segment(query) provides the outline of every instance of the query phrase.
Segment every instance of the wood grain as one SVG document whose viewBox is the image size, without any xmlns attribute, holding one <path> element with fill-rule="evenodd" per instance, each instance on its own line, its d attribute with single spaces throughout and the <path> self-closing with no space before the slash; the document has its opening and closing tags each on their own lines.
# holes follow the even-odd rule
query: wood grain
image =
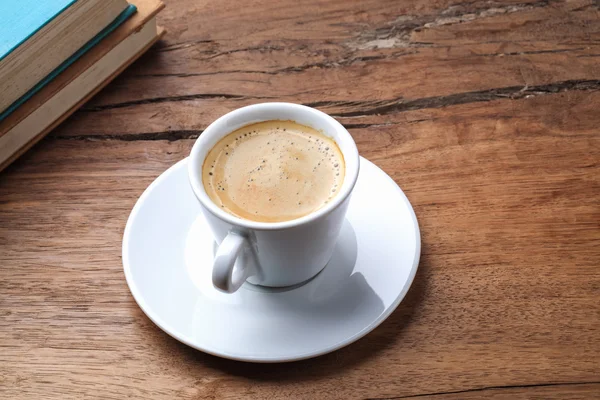
<svg viewBox="0 0 600 400">
<path fill-rule="evenodd" d="M 600 113 L 600 74 L 597 66 L 599 22 L 597 5 L 587 2 L 521 1 L 460 3 L 440 0 L 291 2 L 250 1 L 244 8 L 236 2 L 168 1 L 160 22 L 171 34 L 58 129 L 0 175 L 0 398 L 115 399 L 127 398 L 182 399 L 294 398 L 371 399 L 595 399 L 600 397 Z M 417 277 L 405 300 L 385 323 L 361 340 L 330 355 L 290 364 L 256 365 L 222 360 L 191 349 L 170 338 L 145 317 L 129 293 L 122 271 L 120 248 L 125 221 L 138 196 L 157 175 L 188 154 L 194 140 L 212 120 L 233 108 L 270 99 L 308 103 L 336 116 L 351 131 L 361 154 L 383 168 L 404 190 L 416 210 L 422 232 L 422 256 Z"/>
<path fill-rule="evenodd" d="M 584 2 L 474 2 L 469 4 L 448 2 L 403 2 L 365 1 L 290 2 L 265 14 L 266 3 L 252 4 L 243 14 L 232 17 L 237 11 L 208 2 L 201 3 L 192 0 L 179 2 L 163 12 L 163 22 L 171 32 L 160 48 L 146 56 L 113 84 L 111 91 L 105 91 L 56 134 L 89 135 L 112 133 L 113 120 L 118 121 L 119 134 L 183 132 L 192 133 L 203 129 L 219 115 L 241 106 L 263 101 L 291 101 L 320 107 L 337 116 L 351 116 L 380 107 L 416 101 L 418 108 L 428 104 L 427 99 L 437 99 L 438 106 L 478 100 L 575 89 L 580 81 L 587 87 L 599 88 L 600 20 L 597 7 Z M 201 25 L 194 23 L 201 15 L 214 15 L 215 19 L 204 18 Z"/>
</svg>

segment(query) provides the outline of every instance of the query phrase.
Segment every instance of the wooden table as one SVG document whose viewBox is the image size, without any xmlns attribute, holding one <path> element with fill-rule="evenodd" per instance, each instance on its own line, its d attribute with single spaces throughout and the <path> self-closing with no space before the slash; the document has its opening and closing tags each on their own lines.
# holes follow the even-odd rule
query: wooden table
<svg viewBox="0 0 600 400">
<path fill-rule="evenodd" d="M 597 2 L 534 0 L 460 2 L 448 0 L 212 1 L 170 0 L 158 19 L 169 31 L 164 40 L 43 141 L 0 175 L 0 399 L 146 399 L 328 398 L 351 399 L 600 398 L 600 15 Z M 311 360 L 281 365 L 255 365 L 218 359 L 182 345 L 157 328 L 136 305 L 125 282 L 121 261 L 121 241 L 126 218 L 139 195 L 162 171 L 187 155 L 195 139 L 213 119 L 238 107 L 264 101 L 291 101 L 316 107 L 336 117 L 354 136 L 361 154 L 381 167 L 401 186 L 413 204 L 422 230 L 422 255 L 418 273 L 408 296 L 386 322 L 360 341 L 334 353 Z"/>
</svg>

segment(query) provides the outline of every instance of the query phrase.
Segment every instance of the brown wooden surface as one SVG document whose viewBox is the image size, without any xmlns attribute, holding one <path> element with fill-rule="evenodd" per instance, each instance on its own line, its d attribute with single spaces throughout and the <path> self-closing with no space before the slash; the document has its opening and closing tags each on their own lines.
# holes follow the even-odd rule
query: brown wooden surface
<svg viewBox="0 0 600 400">
<path fill-rule="evenodd" d="M 112 84 L 0 175 L 0 399 L 54 398 L 61 399 L 111 398 L 194 399 L 280 398 L 401 399 L 599 399 L 600 390 L 600 13 L 593 1 L 459 1 L 437 0 L 225 1 L 169 0 L 158 20 L 170 33 Z M 253 365 L 219 359 L 191 349 L 169 337 L 147 319 L 132 299 L 123 276 L 120 253 L 123 228 L 132 206 L 148 184 L 165 169 L 188 154 L 195 137 L 216 117 L 243 105 L 272 100 L 291 101 L 315 106 L 337 117 L 352 133 L 362 155 L 376 163 L 395 179 L 411 200 L 420 222 L 423 248 L 419 271 L 408 296 L 385 323 L 357 343 L 317 359 L 282 365 Z"/>
</svg>

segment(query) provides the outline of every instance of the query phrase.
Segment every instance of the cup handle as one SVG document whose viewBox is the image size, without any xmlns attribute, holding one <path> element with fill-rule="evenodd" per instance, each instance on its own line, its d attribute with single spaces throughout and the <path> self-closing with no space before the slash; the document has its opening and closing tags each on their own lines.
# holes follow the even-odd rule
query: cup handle
<svg viewBox="0 0 600 400">
<path fill-rule="evenodd" d="M 243 255 L 245 249 L 249 243 L 246 237 L 234 231 L 230 231 L 219 246 L 214 260 L 212 276 L 213 284 L 217 289 L 227 293 L 233 293 L 238 290 L 251 274 L 252 269 L 244 259 Z"/>
</svg>

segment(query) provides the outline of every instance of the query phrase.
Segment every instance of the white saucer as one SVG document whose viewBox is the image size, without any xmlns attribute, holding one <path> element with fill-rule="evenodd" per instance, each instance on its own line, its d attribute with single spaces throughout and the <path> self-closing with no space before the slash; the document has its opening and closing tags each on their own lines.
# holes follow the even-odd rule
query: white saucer
<svg viewBox="0 0 600 400">
<path fill-rule="evenodd" d="M 282 362 L 310 358 L 336 350 L 357 340 L 373 330 L 391 314 L 405 296 L 415 276 L 420 256 L 420 237 L 418 223 L 408 199 L 392 179 L 368 160 L 361 158 L 361 170 L 336 249 L 330 262 L 322 272 L 310 281 L 295 288 L 269 289 L 246 284 L 235 294 L 225 294 L 212 288 L 211 271 L 215 244 L 188 181 L 186 159 L 169 168 L 146 189 L 133 209 L 126 226 L 123 242 L 123 260 L 126 280 L 137 303 L 150 319 L 172 337 L 196 349 L 225 358 L 256 362 Z"/>
</svg>

